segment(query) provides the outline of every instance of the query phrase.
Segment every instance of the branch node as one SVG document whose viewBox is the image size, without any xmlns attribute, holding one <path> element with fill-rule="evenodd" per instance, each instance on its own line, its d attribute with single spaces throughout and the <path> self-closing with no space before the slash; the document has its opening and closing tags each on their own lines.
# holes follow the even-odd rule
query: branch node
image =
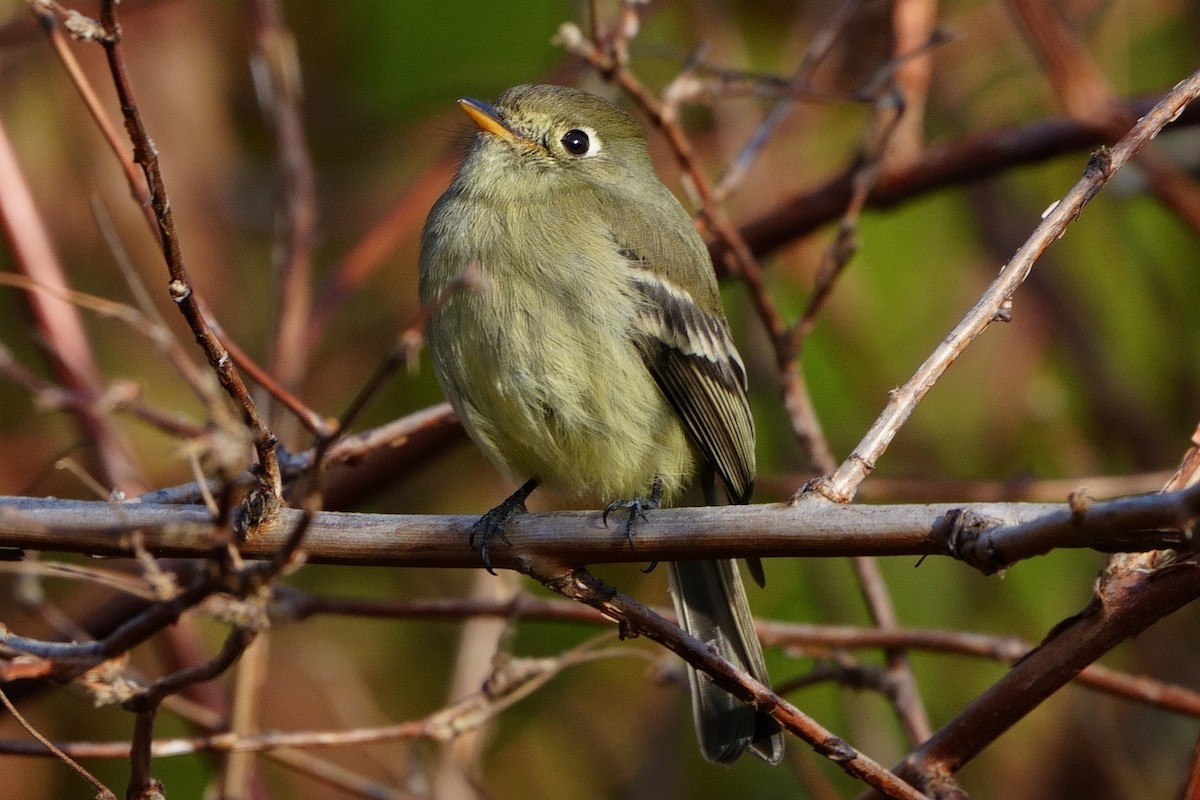
<svg viewBox="0 0 1200 800">
<path fill-rule="evenodd" d="M 1085 172 L 1085 177 L 1090 178 L 1100 178 L 1107 179 L 1112 175 L 1114 168 L 1111 149 L 1106 146 L 1101 146 L 1091 154 Z"/>
<path fill-rule="evenodd" d="M 1084 486 L 1071 492 L 1067 498 L 1067 502 L 1073 517 L 1075 521 L 1082 521 L 1083 517 L 1091 507 L 1093 500 L 1086 494 L 1087 490 Z"/>
<path fill-rule="evenodd" d="M 171 298 L 176 304 L 181 303 L 189 298 L 192 292 L 191 287 L 183 280 L 176 279 L 170 281 L 168 285 L 168 291 Z"/>
<path fill-rule="evenodd" d="M 948 513 L 945 522 L 950 525 L 950 531 L 946 539 L 947 548 L 951 556 L 981 571 L 986 575 L 1001 573 L 1007 565 L 1000 553 L 996 550 L 990 533 L 1002 524 L 1001 520 L 981 514 L 969 508 L 955 510 Z"/>
<path fill-rule="evenodd" d="M 1011 323 L 1013 316 L 1013 302 L 1011 297 L 1008 297 L 1000 304 L 991 318 L 991 322 Z"/>
<path fill-rule="evenodd" d="M 240 506 L 234 518 L 234 531 L 238 541 L 244 541 L 252 536 L 256 530 L 273 519 L 274 515 L 282 506 L 282 498 L 264 482 L 249 491 Z"/>
<path fill-rule="evenodd" d="M 109 33 L 99 22 L 84 15 L 76 10 L 70 9 L 63 21 L 63 28 L 75 39 L 82 42 L 108 42 L 111 38 Z"/>
<path fill-rule="evenodd" d="M 858 756 L 857 751 L 843 739 L 837 736 L 830 736 L 819 742 L 815 748 L 821 755 L 836 763 L 845 763 L 851 761 Z"/>
</svg>

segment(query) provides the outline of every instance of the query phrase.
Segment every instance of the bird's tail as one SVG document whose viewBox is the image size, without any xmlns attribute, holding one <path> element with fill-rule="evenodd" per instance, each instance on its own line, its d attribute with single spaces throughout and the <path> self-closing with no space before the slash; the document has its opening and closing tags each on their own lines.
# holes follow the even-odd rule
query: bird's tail
<svg viewBox="0 0 1200 800">
<path fill-rule="evenodd" d="M 673 562 L 668 565 L 671 590 L 681 626 L 702 641 L 710 644 L 727 660 L 744 669 L 761 682 L 768 683 L 766 668 L 737 564 L 732 560 Z M 783 735 L 777 722 L 715 684 L 706 676 L 689 667 L 688 672 L 695 726 L 702 753 L 708 761 L 730 764 L 748 749 L 770 764 L 777 764 L 783 757 Z"/>
</svg>

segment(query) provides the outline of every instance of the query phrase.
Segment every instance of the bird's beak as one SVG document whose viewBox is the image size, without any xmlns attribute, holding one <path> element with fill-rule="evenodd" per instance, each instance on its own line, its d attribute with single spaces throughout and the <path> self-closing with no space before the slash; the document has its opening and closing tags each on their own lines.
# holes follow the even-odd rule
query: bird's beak
<svg viewBox="0 0 1200 800">
<path fill-rule="evenodd" d="M 503 119 L 501 112 L 492 105 L 482 101 L 471 98 L 461 98 L 457 101 L 462 109 L 480 130 L 510 141 L 523 141 L 526 137 L 522 136 L 512 129 Z"/>
</svg>

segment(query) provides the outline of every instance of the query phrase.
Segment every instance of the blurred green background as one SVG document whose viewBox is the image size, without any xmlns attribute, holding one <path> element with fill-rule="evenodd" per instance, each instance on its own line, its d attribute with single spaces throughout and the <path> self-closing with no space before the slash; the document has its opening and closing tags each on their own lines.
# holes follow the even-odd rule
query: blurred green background
<svg viewBox="0 0 1200 800">
<path fill-rule="evenodd" d="M 1197 423 L 1200 277 L 1196 235 L 1150 197 L 1134 168 L 1108 186 L 1040 263 L 1015 299 L 1013 322 L 987 330 L 921 404 L 862 491 L 866 500 L 951 499 L 987 480 L 1036 489 L 1039 481 L 1134 475 L 1115 491 L 1142 491 L 1177 464 Z M 346 407 L 417 309 L 415 265 L 419 225 L 470 133 L 453 102 L 459 96 L 493 97 L 512 83 L 553 80 L 603 91 L 603 83 L 550 41 L 561 22 L 587 23 L 583 4 L 554 0 L 490 4 L 457 0 L 434 4 L 366 0 L 352 3 L 284 2 L 303 68 L 305 128 L 317 179 L 316 285 L 405 197 L 415 204 L 390 255 L 337 310 L 298 395 L 320 413 L 335 416 Z M 235 2 L 122 2 L 126 47 L 139 102 L 158 148 L 192 278 L 228 333 L 264 363 L 277 304 L 271 254 L 277 175 L 274 142 L 254 94 L 245 11 Z M 887 400 L 968 308 L 1053 202 L 1079 178 L 1089 155 L 1082 151 L 863 215 L 856 255 L 804 349 L 804 370 L 834 455 L 847 455 Z M 851 797 L 855 786 L 829 764 L 793 744 L 785 766 L 773 770 L 748 759 L 728 770 L 704 764 L 695 750 L 680 668 L 643 641 L 629 643 L 655 660 L 615 658 L 572 669 L 502 716 L 486 740 L 479 797 L 809 797 L 815 785 Z M 113 300 L 130 300 L 91 214 L 93 197 L 108 208 L 137 268 L 184 343 L 192 341 L 163 291 L 166 273 L 113 160 L 22 2 L 0 1 L 0 114 L 73 286 Z M 265 729 L 343 728 L 400 721 L 430 713 L 448 701 L 462 624 L 436 621 L 365 621 L 319 618 L 273 631 L 259 724 Z M 1184 776 L 1197 729 L 1193 721 L 1073 687 L 1058 694 L 965 769 L 961 783 L 976 798 L 1172 797 Z M 1018 636 L 1032 642 L 1087 604 L 1102 556 L 1064 551 L 1020 565 L 1001 580 L 944 560 L 893 559 L 882 563 L 903 624 Z M 931 141 L 1061 115 L 1043 72 L 1003 3 L 951 2 L 939 5 L 939 19 L 960 36 L 935 50 L 925 129 Z M 844 98 L 886 59 L 889 3 L 867 3 L 817 78 L 825 98 L 801 104 L 768 145 L 727 208 L 735 222 L 752 220 L 787 197 L 842 171 L 860 147 L 868 110 Z M 708 63 L 788 76 L 836 2 L 652 2 L 633 52 L 633 69 L 659 89 L 701 43 Z M 1145 3 L 1075 1 L 1059 5 L 1118 96 L 1163 92 L 1200 64 L 1200 6 L 1180 0 Z M 26 389 L 0 379 L 0 493 L 91 497 L 76 478 L 51 466 L 79 437 L 71 416 L 38 408 Z M 751 374 L 764 502 L 785 498 L 811 474 L 780 405 L 772 358 L 742 286 L 730 284 L 726 302 Z M 355 507 L 397 513 L 477 513 L 495 504 L 510 488 L 465 441 Z M 751 594 L 756 613 L 768 618 L 833 623 L 868 622 L 850 567 L 842 561 L 780 560 L 768 563 L 768 588 Z M 136 381 L 149 403 L 202 421 L 202 407 L 137 331 L 88 315 L 88 330 L 107 379 Z M 877 695 L 823 684 L 790 695 L 795 703 L 878 761 L 892 764 L 907 752 L 890 708 Z M 459 596 L 479 589 L 475 575 L 450 571 L 309 567 L 288 581 L 319 594 L 365 597 Z M 1195 685 L 1196 613 L 1188 609 L 1108 656 L 1107 665 Z M 756 127 L 769 103 L 729 96 L 684 115 L 705 172 L 716 177 Z M 911 661 L 936 728 L 1004 673 L 1001 664 L 914 652 Z M 62 739 L 128 737 L 130 716 L 55 690 L 22 706 L 42 731 Z M 438 756 L 433 746 L 392 744 L 320 752 L 323 756 L 423 796 Z M 769 293 L 789 320 L 802 311 L 831 231 L 828 227 L 765 256 Z M 121 419 L 147 486 L 167 486 L 190 479 L 177 441 L 136 421 Z M 440 392 L 424 361 L 387 385 L 359 423 L 364 429 L 439 401 Z M 0 768 L 21 798 L 85 796 L 80 781 L 55 763 L 0 756 Z M 19 291 L 0 287 L 0 339 L 25 366 L 48 376 Z M 598 633 L 587 626 L 517 623 L 507 646 L 519 655 L 550 656 Z M 199 797 L 217 769 L 206 756 L 155 760 L 170 797 Z M 664 572 L 598 570 L 641 600 L 667 604 Z M 279 797 L 341 797 L 336 791 L 268 763 L 266 778 Z M 1200 164 L 1196 130 L 1181 127 L 1156 141 L 1186 169 Z M 810 671 L 815 654 L 772 651 L 767 658 L 777 684 Z M 73 47 L 116 118 L 99 47 Z M 97 601 L 77 586 L 49 583 L 46 590 L 70 613 Z M 112 788 L 124 787 L 126 762 L 86 762 Z M 663 177 L 679 189 L 678 173 L 661 138 L 650 137 Z M 32 634 L 39 622 L 5 600 L 5 625 Z M 162 672 L 154 647 L 144 647 L 134 660 L 148 675 Z M 184 736 L 191 729 L 163 713 L 158 733 Z M 214 650 L 225 631 L 205 621 L 200 629 Z M 281 426 L 288 448 L 308 447 L 303 435 Z M 11 252 L 0 247 L 0 270 L 14 270 Z M 0 736 L 24 736 L 5 718 Z"/>
</svg>

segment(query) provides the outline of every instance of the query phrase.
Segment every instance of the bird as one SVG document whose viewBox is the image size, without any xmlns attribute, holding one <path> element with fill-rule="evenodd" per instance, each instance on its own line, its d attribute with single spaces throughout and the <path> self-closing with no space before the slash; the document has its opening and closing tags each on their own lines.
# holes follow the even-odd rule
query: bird
<svg viewBox="0 0 1200 800">
<path fill-rule="evenodd" d="M 477 128 L 456 176 L 429 213 L 421 238 L 419 293 L 428 314 L 424 329 L 435 375 L 470 438 L 498 468 L 521 486 L 473 526 L 470 538 L 490 571 L 489 548 L 539 485 L 570 498 L 612 499 L 604 514 L 628 508 L 627 537 L 638 517 L 677 498 L 698 475 L 709 503 L 715 503 L 718 478 L 730 503 L 749 503 L 756 475 L 754 424 L 747 398 L 746 369 L 730 335 L 710 257 L 690 215 L 654 171 L 644 130 L 630 114 L 597 95 L 569 87 L 521 84 L 502 93 L 493 104 L 465 97 L 457 102 Z M 681 626 L 765 684 L 769 680 L 739 569 L 734 560 L 695 560 L 667 564 L 671 593 Z M 773 765 L 783 758 L 783 735 L 777 722 L 689 667 L 688 679 L 700 752 L 708 761 L 730 764 L 748 750 Z M 474 269 L 483 278 L 477 286 L 460 291 L 463 274 Z"/>
</svg>

